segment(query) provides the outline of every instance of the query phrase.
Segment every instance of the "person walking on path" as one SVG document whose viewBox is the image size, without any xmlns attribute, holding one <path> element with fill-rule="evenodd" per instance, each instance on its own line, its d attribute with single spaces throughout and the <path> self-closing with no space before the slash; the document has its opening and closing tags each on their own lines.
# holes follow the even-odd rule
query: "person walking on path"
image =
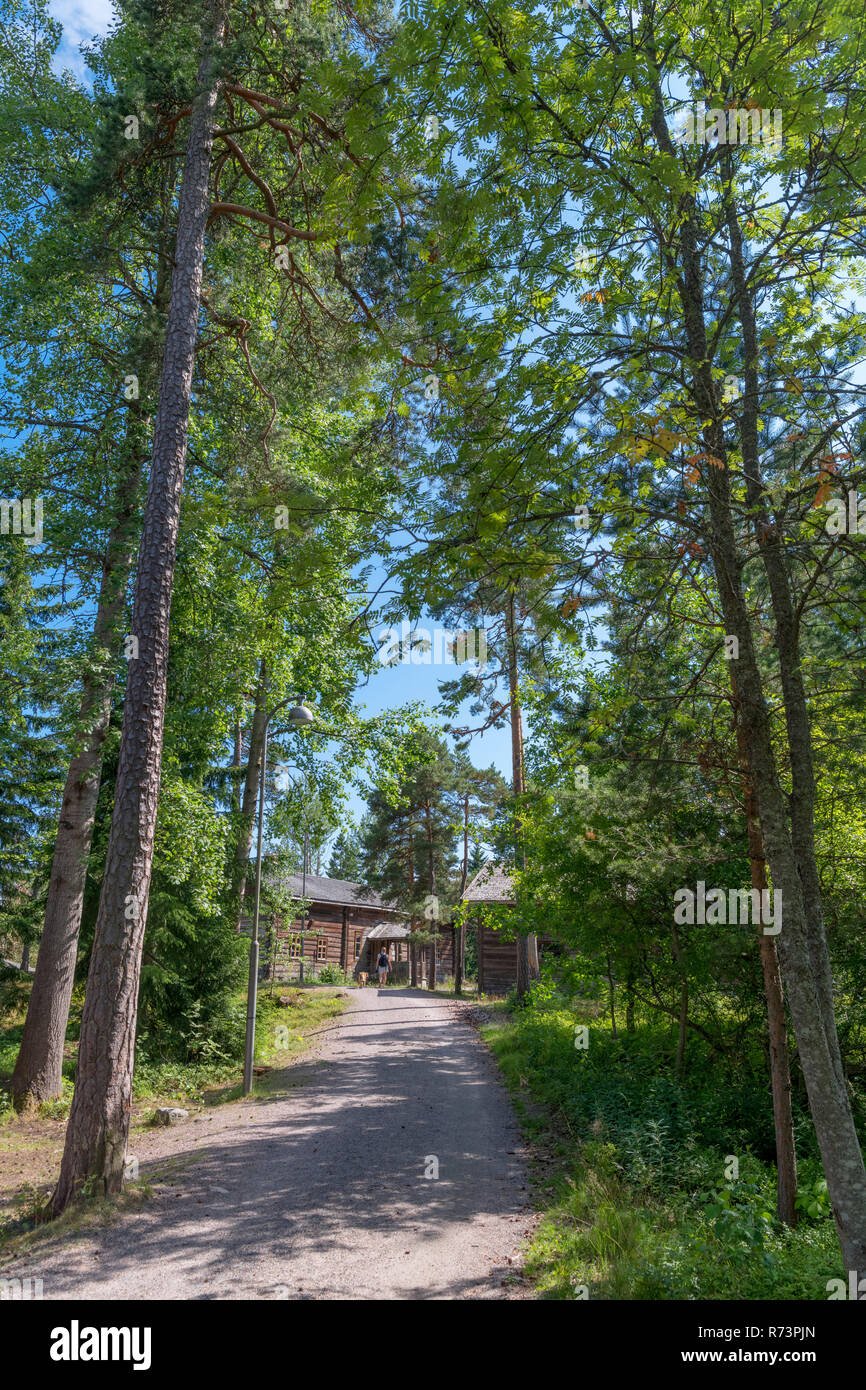
<svg viewBox="0 0 866 1390">
<path fill-rule="evenodd" d="M 377 961 L 378 978 L 380 987 L 384 987 L 387 983 L 387 977 L 389 969 L 389 959 L 386 951 L 383 947 L 380 951 Z"/>
</svg>

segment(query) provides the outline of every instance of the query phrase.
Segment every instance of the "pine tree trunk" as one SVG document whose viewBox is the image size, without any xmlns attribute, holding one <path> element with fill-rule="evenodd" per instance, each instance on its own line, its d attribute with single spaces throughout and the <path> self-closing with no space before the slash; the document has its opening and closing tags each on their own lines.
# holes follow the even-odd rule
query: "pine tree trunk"
<svg viewBox="0 0 866 1390">
<path fill-rule="evenodd" d="M 416 944 L 412 942 L 410 933 L 410 941 L 409 945 L 410 955 L 410 986 L 417 989 L 418 983 L 418 969 L 417 948 Z M 411 925 L 414 930 L 414 918 Z"/>
<path fill-rule="evenodd" d="M 512 750 L 512 788 L 515 798 L 522 796 L 525 791 L 522 728 L 522 712 L 519 700 L 515 610 L 515 596 L 512 590 L 506 601 L 506 624 L 508 639 L 508 657 L 510 700 L 510 723 Z M 537 949 L 534 933 L 530 938 L 521 934 L 516 939 L 516 985 L 518 1001 L 522 1002 L 526 996 L 531 979 L 538 977 Z M 515 862 L 519 868 L 525 868 L 525 852 L 521 828 L 518 821 L 515 839 Z"/>
<path fill-rule="evenodd" d="M 465 941 L 466 925 L 464 917 L 457 929 L 454 941 L 454 971 L 455 993 L 460 996 L 463 990 L 465 962 Z M 466 887 L 468 876 L 469 805 L 469 792 L 464 794 L 463 813 L 463 853 L 460 885 L 458 895 L 458 903 L 461 899 Z"/>
<path fill-rule="evenodd" d="M 170 609 L 187 444 L 190 401 L 199 314 L 206 224 L 209 211 L 209 173 L 219 87 L 217 60 L 225 25 L 227 0 L 217 0 L 205 19 L 197 94 L 193 102 L 179 204 L 175 257 L 160 394 L 135 593 L 133 631 L 139 641 L 139 658 L 131 662 L 125 707 L 113 815 L 83 1014 L 76 1081 L 59 1181 L 51 1203 L 55 1217 L 87 1186 L 97 1193 L 117 1193 L 122 1184 L 129 1125 L 140 966 L 152 864 L 160 775 L 167 678 Z"/>
<path fill-rule="evenodd" d="M 408 818 L 407 843 L 407 872 L 410 897 L 414 898 L 415 874 L 414 839 L 414 825 L 411 813 Z M 417 918 L 413 915 L 410 920 L 409 956 L 410 962 L 410 987 L 418 988 L 418 949 L 412 938 L 416 925 Z"/>
<path fill-rule="evenodd" d="M 263 659 L 260 664 L 249 742 L 247 767 L 241 801 L 241 825 L 233 863 L 232 898 L 235 929 L 239 932 L 244 909 L 244 892 L 249 869 L 259 787 L 261 762 L 265 739 L 265 730 L 267 715 L 267 675 L 266 664 Z"/>
<path fill-rule="evenodd" d="M 231 806 L 233 811 L 239 815 L 241 811 L 241 778 L 242 756 L 242 729 L 240 717 L 235 720 L 234 748 L 232 766 Z"/>
<path fill-rule="evenodd" d="M 141 436 L 148 422 L 133 406 L 127 438 L 127 460 L 115 502 L 115 518 L 107 541 L 93 634 L 93 652 L 99 655 L 85 672 L 77 726 L 82 731 L 80 749 L 71 760 L 65 784 L 54 849 L 44 922 L 25 1024 L 10 1089 L 17 1110 L 61 1094 L 63 1053 L 76 965 L 88 862 L 100 785 L 104 744 L 109 726 L 117 664 L 123 655 L 123 636 L 117 626 L 125 608 L 127 589 L 135 552 L 135 518 L 145 453 Z"/>
<path fill-rule="evenodd" d="M 429 891 L 435 915 L 431 918 L 434 932 L 438 935 L 439 921 L 435 860 L 435 852 L 432 822 L 432 809 L 428 801 L 425 807 L 425 813 L 427 836 L 428 860 L 428 873 Z M 435 992 L 436 982 L 436 939 L 429 944 L 428 961 L 428 970 L 427 989 Z"/>
<path fill-rule="evenodd" d="M 464 918 L 460 923 L 456 931 L 455 946 L 455 992 L 458 996 L 462 995 L 464 981 L 466 925 Z"/>
</svg>

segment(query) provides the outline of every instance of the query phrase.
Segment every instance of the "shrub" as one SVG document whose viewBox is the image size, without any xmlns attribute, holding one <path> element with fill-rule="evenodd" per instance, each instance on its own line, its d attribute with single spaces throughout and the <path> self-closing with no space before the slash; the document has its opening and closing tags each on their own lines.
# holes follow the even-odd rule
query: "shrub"
<svg viewBox="0 0 866 1390">
<path fill-rule="evenodd" d="M 324 965 L 318 973 L 318 982 L 325 984 L 340 985 L 348 983 L 350 979 L 338 964 L 330 962 Z"/>
<path fill-rule="evenodd" d="M 843 1274 L 825 1182 L 808 1114 L 798 1096 L 794 1096 L 800 1187 L 797 1204 L 801 1222 L 794 1231 L 777 1220 L 772 1107 L 758 1055 L 734 1048 L 721 1055 L 693 1037 L 683 1075 L 674 1074 L 670 1026 L 644 1013 L 635 1032 L 613 1037 L 609 1019 L 587 1000 L 573 1000 L 542 985 L 506 1025 L 485 1030 L 515 1094 L 527 1134 L 543 1134 L 564 1159 L 560 1177 L 552 1179 L 549 1203 L 530 1248 L 527 1269 L 544 1297 L 572 1299 L 583 1284 L 592 1298 L 657 1300 L 680 1299 L 826 1299 L 827 1279 Z M 589 1028 L 589 1048 L 575 1047 L 577 1026 Z M 731 1154 L 740 1158 L 737 1180 L 725 1181 Z M 534 1105 L 531 1112 L 521 1104 L 528 1083 Z"/>
</svg>

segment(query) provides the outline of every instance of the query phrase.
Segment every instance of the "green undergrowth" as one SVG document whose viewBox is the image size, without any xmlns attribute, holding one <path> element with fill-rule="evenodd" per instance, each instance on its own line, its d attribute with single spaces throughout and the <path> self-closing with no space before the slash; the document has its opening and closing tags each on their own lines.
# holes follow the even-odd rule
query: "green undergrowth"
<svg viewBox="0 0 866 1390">
<path fill-rule="evenodd" d="M 776 1219 L 772 1107 L 765 1076 L 692 1042 L 683 1077 L 673 1075 L 671 1031 L 650 1017 L 637 1017 L 635 1031 L 613 1036 L 610 1022 L 592 1001 L 568 1001 L 554 996 L 493 1020 L 483 1030 L 510 1087 L 521 1123 L 538 1156 L 535 1186 L 542 1217 L 528 1251 L 526 1270 L 543 1298 L 638 1300 L 827 1299 L 827 1280 L 845 1276 L 809 1117 L 799 1104 L 796 1113 L 800 1191 L 797 1229 L 785 1227 Z"/>
<path fill-rule="evenodd" d="M 241 1094 L 245 1024 L 245 993 L 237 992 L 218 1030 L 197 1026 L 194 1014 L 183 1057 L 161 1056 L 158 1039 L 145 1036 L 138 1038 L 133 1083 L 133 1101 L 137 1107 L 167 1105 L 211 1105 L 237 1099 Z M 317 1034 L 342 1013 L 348 1001 L 337 996 L 332 988 L 283 986 L 272 995 L 263 989 L 257 999 L 255 1064 L 278 1070 L 304 1054 Z M 0 1123 L 13 1121 L 15 1115 L 5 1084 L 11 1076 L 20 1043 L 29 990 L 27 986 L 8 992 L 0 1021 Z M 63 1095 L 28 1112 L 46 1120 L 66 1119 L 71 1104 L 82 1000 L 75 999 L 71 1011 L 63 1069 Z M 272 1089 L 257 1077 L 255 1089 Z M 286 1007 L 278 1002 L 281 997 L 292 1001 Z"/>
<path fill-rule="evenodd" d="M 256 1061 L 277 1068 L 284 1066 L 296 1057 L 305 1053 L 313 1043 L 327 1034 L 334 1021 L 344 1012 L 351 1000 L 335 992 L 305 992 L 290 989 L 281 996 L 292 1001 L 288 1006 L 280 1006 L 278 996 L 261 998 L 257 1017 L 256 1040 Z"/>
</svg>

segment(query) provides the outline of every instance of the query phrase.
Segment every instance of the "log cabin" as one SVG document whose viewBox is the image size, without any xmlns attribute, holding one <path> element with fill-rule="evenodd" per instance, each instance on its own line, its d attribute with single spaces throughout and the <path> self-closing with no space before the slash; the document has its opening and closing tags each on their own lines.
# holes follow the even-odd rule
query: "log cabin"
<svg viewBox="0 0 866 1390">
<path fill-rule="evenodd" d="M 477 956 L 478 992 L 494 995 L 507 993 L 517 984 L 517 942 L 505 940 L 498 929 L 484 922 L 479 922 L 477 932 Z M 511 876 L 498 864 L 487 860 L 462 893 L 461 902 L 502 906 L 514 906 Z M 552 944 L 548 938 L 538 937 L 539 954 Z"/>
<path fill-rule="evenodd" d="M 384 944 L 392 961 L 393 979 L 408 979 L 409 967 L 408 939 L 410 928 L 408 916 L 394 904 L 350 881 L 334 879 L 307 873 L 305 883 L 308 910 L 305 922 L 299 917 L 289 924 L 260 916 L 260 973 L 262 980 L 284 980 L 315 976 L 326 963 L 337 964 L 347 974 L 356 976 L 363 971 L 373 976 L 379 948 Z M 253 918 L 254 883 L 248 882 L 245 894 L 245 911 L 241 919 L 241 932 L 249 936 Z M 293 897 L 302 902 L 304 895 L 304 880 L 301 874 L 290 875 L 288 887 Z"/>
</svg>

